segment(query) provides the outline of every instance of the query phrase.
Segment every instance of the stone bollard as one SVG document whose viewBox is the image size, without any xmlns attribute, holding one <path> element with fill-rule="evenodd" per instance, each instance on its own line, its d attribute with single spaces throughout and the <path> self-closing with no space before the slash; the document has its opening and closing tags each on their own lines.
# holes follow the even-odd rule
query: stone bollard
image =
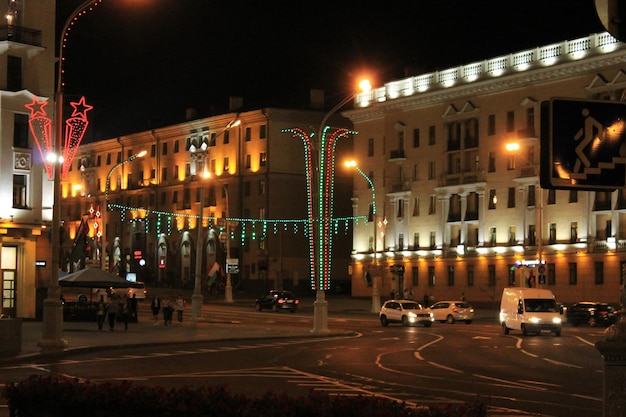
<svg viewBox="0 0 626 417">
<path fill-rule="evenodd" d="M 22 343 L 22 319 L 8 319 L 2 318 L 0 321 L 0 357 L 5 357 L 16 356 L 21 351 Z"/>
</svg>

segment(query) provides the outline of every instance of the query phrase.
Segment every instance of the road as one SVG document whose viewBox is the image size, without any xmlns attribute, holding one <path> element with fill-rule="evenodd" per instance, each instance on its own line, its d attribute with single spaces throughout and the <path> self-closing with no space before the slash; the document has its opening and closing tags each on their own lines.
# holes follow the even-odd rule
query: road
<svg viewBox="0 0 626 417">
<path fill-rule="evenodd" d="M 329 319 L 329 327 L 355 331 L 341 336 L 235 340 L 143 347 L 72 354 L 56 360 L 35 361 L 1 366 L 0 383 L 22 379 L 33 374 L 59 374 L 92 381 L 130 380 L 136 383 L 169 386 L 191 385 L 203 383 L 228 384 L 234 392 L 260 396 L 269 389 L 304 394 L 313 389 L 335 394 L 354 395 L 381 395 L 411 404 L 425 404 L 455 401 L 470 401 L 479 397 L 489 405 L 489 416 L 523 415 L 596 417 L 602 414 L 602 358 L 593 343 L 603 339 L 603 328 L 565 327 L 561 337 L 547 335 L 522 337 L 514 332 L 505 336 L 496 322 L 475 322 L 469 325 L 436 323 L 430 328 L 392 326 L 382 328 L 373 315 L 346 315 Z M 241 306 L 230 306 L 214 314 L 215 326 L 256 326 L 266 328 L 312 329 L 311 314 L 260 312 Z"/>
</svg>

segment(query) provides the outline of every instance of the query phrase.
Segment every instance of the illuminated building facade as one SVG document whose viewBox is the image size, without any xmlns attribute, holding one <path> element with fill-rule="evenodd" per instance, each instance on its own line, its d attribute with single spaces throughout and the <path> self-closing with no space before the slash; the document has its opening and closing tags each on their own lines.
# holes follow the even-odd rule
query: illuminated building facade
<svg viewBox="0 0 626 417">
<path fill-rule="evenodd" d="M 201 193 L 200 187 L 204 184 L 202 269 L 204 277 L 211 277 L 216 260 L 225 274 L 225 243 L 230 243 L 230 258 L 238 260 L 239 273 L 232 275 L 233 288 L 253 294 L 271 288 L 297 289 L 300 294 L 311 288 L 307 228 L 307 200 L 303 144 L 282 130 L 297 127 L 318 126 L 324 115 L 324 111 L 267 108 L 257 110 L 228 113 L 190 121 L 179 124 L 81 145 L 67 178 L 62 184 L 62 216 L 69 239 L 63 244 L 68 268 L 81 268 L 87 264 L 101 264 L 110 271 L 122 274 L 135 273 L 138 279 L 154 285 L 193 288 L 196 260 L 196 242 Z M 333 269 L 336 283 L 349 283 L 348 272 L 352 225 L 347 219 L 337 228 Z M 70 254 L 82 221 L 88 225 L 86 250 L 74 259 Z M 350 196 L 352 177 L 346 172 L 337 176 L 337 195 Z M 336 215 L 351 216 L 351 200 L 347 196 L 336 203 Z M 106 229 L 104 238 L 98 236 L 104 229 L 97 214 L 105 209 L 105 196 L 111 209 L 105 215 Z M 337 154 L 351 154 L 352 139 L 338 145 Z M 145 156 L 123 163 L 144 149 L 148 152 Z M 344 125 L 348 120 L 336 116 L 333 126 Z M 219 293 L 223 281 L 211 281 Z M 200 156 L 192 149 L 207 149 Z M 203 171 L 210 172 L 210 178 L 203 178 Z M 203 291 L 208 290 L 203 277 Z"/>
<path fill-rule="evenodd" d="M 622 189 L 612 191 L 554 190 L 542 189 L 539 182 L 541 103 L 555 97 L 569 97 L 584 100 L 623 100 L 626 87 L 626 46 L 605 32 L 436 72 L 394 81 L 356 97 L 354 110 L 344 112 L 359 133 L 354 143 L 355 158 L 361 170 L 369 175 L 375 187 L 376 220 L 355 224 L 352 258 L 352 295 L 371 296 L 376 281 L 383 297 L 393 289 L 397 295 L 408 288 L 420 301 L 426 293 L 436 299 L 458 299 L 462 295 L 475 302 L 495 302 L 505 286 L 533 285 L 552 289 L 561 303 L 589 299 L 617 302 L 621 278 L 621 266 L 626 260 L 626 192 Z M 372 190 L 358 173 L 354 173 L 353 215 L 367 215 L 372 212 Z M 520 147 L 514 154 L 505 147 L 513 142 Z"/>
<path fill-rule="evenodd" d="M 31 110 L 26 106 L 37 100 L 45 104 L 37 110 L 46 114 L 48 123 L 54 112 L 55 66 L 55 2 L 47 0 L 8 0 L 0 8 L 2 19 L 0 26 L 0 120 L 0 292 L 2 296 L 0 314 L 9 317 L 34 318 L 39 314 L 36 299 L 45 297 L 49 273 L 50 247 L 49 231 L 52 219 L 53 185 L 49 179 L 36 143 L 30 131 Z"/>
</svg>

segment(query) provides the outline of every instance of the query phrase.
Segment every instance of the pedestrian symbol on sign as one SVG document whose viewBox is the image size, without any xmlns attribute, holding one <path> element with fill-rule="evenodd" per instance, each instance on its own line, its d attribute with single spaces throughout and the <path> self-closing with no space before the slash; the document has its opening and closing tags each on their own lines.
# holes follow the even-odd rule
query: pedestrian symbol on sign
<svg viewBox="0 0 626 417">
<path fill-rule="evenodd" d="M 624 187 L 626 178 L 626 150 L 624 149 L 626 133 L 626 104 L 622 102 L 602 101 L 583 101 L 564 98 L 555 98 L 542 104 L 541 161 L 541 187 L 546 188 L 577 189 L 584 190 L 606 190 Z"/>
</svg>

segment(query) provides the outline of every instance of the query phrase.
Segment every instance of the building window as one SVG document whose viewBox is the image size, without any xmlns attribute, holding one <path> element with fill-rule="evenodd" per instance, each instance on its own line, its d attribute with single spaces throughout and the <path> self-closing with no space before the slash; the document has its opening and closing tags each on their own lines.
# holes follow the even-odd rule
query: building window
<svg viewBox="0 0 626 417">
<path fill-rule="evenodd" d="M 223 134 L 223 144 L 229 144 L 230 131 L 229 130 L 225 130 Z"/>
<path fill-rule="evenodd" d="M 496 131 L 496 119 L 494 114 L 490 114 L 488 117 L 488 135 L 491 136 L 495 135 Z"/>
<path fill-rule="evenodd" d="M 569 190 L 569 198 L 568 202 L 570 203 L 574 203 L 578 202 L 578 194 L 577 190 Z"/>
<path fill-rule="evenodd" d="M 450 265 L 449 267 L 448 265 L 448 286 L 454 286 L 455 283 L 454 266 Z"/>
<path fill-rule="evenodd" d="M 415 217 L 419 216 L 419 199 L 418 197 L 414 197 L 413 205 L 413 209 L 412 216 Z"/>
<path fill-rule="evenodd" d="M 246 142 L 250 142 L 251 140 L 252 132 L 251 127 L 246 127 L 245 132 L 245 140 Z"/>
<path fill-rule="evenodd" d="M 516 162 L 515 155 L 509 154 L 507 160 L 507 170 L 515 170 L 516 168 Z"/>
<path fill-rule="evenodd" d="M 400 219 L 404 218 L 404 200 L 400 199 L 398 200 L 397 201 L 397 218 Z"/>
<path fill-rule="evenodd" d="M 489 241 L 491 246 L 495 246 L 496 244 L 496 238 L 497 234 L 496 231 L 496 227 L 491 227 L 490 230 L 490 234 Z"/>
<path fill-rule="evenodd" d="M 517 243 L 516 240 L 516 226 L 512 225 L 514 226 L 509 226 L 509 239 L 508 241 L 510 245 L 513 245 Z"/>
<path fill-rule="evenodd" d="M 368 141 L 368 155 L 369 157 L 374 156 L 374 140 L 373 138 L 369 138 Z"/>
<path fill-rule="evenodd" d="M 223 162 L 223 170 L 224 172 L 228 172 L 229 170 L 229 157 L 224 157 Z"/>
<path fill-rule="evenodd" d="M 495 189 L 491 189 L 489 190 L 489 194 L 488 209 L 491 210 L 496 209 L 497 201 L 496 191 Z"/>
<path fill-rule="evenodd" d="M 569 284 L 572 285 L 576 285 L 577 283 L 577 264 L 572 262 L 573 263 L 569 263 Z"/>
<path fill-rule="evenodd" d="M 515 122 L 514 111 L 509 111 L 507 112 L 506 125 L 506 131 L 509 132 L 513 132 L 515 128 Z"/>
<path fill-rule="evenodd" d="M 488 286 L 491 287 L 495 287 L 496 283 L 496 268 L 494 264 L 489 264 L 488 267 Z"/>
<path fill-rule="evenodd" d="M 571 222 L 570 225 L 570 243 L 576 243 L 578 239 L 577 236 L 578 233 L 577 232 L 578 227 L 577 226 L 577 222 Z"/>
<path fill-rule="evenodd" d="M 430 234 L 430 248 L 432 249 L 436 248 L 436 233 L 435 231 L 431 231 Z"/>
<path fill-rule="evenodd" d="M 536 204 L 536 196 L 535 185 L 529 185 L 528 188 L 527 207 L 534 207 Z"/>
<path fill-rule="evenodd" d="M 419 231 L 414 233 L 413 242 L 413 249 L 415 250 L 419 249 L 420 245 L 419 241 L 420 239 Z"/>
<path fill-rule="evenodd" d="M 508 267 L 508 285 L 511 286 L 515 286 L 516 280 L 516 273 L 517 269 L 515 265 L 513 264 L 509 264 Z"/>
<path fill-rule="evenodd" d="M 250 181 L 245 181 L 243 184 L 243 192 L 244 196 L 250 196 L 251 189 L 251 185 Z"/>
<path fill-rule="evenodd" d="M 435 271 L 435 267 L 433 266 L 429 266 L 428 269 L 428 284 L 430 287 L 435 286 L 436 282 Z"/>
<path fill-rule="evenodd" d="M 556 197 L 556 191 L 553 189 L 549 189 L 548 191 L 548 195 L 547 204 L 552 205 L 556 204 L 555 203 Z"/>
<path fill-rule="evenodd" d="M 167 181 L 167 176 L 168 178 L 167 172 L 167 168 L 165 167 L 162 168 L 161 179 L 163 181 Z"/>
<path fill-rule="evenodd" d="M 420 132 L 419 128 L 415 128 L 414 130 L 413 128 L 413 147 L 416 148 L 420 146 Z"/>
<path fill-rule="evenodd" d="M 175 140 L 174 143 L 174 151 L 172 152 L 176 153 L 179 153 L 179 140 Z"/>
<path fill-rule="evenodd" d="M 436 172 L 435 163 L 434 161 L 430 161 L 429 164 L 429 180 L 434 180 L 436 177 Z"/>
<path fill-rule="evenodd" d="M 246 154 L 245 159 L 245 168 L 247 168 L 247 169 L 251 168 L 251 156 L 250 154 Z"/>
<path fill-rule="evenodd" d="M 264 179 L 260 179 L 258 183 L 258 195 L 264 195 L 266 192 L 266 182 Z"/>
<path fill-rule="evenodd" d="M 474 284 L 474 265 L 467 265 L 467 285 L 469 286 L 473 286 Z"/>
<path fill-rule="evenodd" d="M 507 207 L 510 208 L 514 208 L 515 206 L 515 196 L 516 192 L 515 191 L 515 187 L 509 187 L 508 190 L 508 196 Z"/>
<path fill-rule="evenodd" d="M 599 261 L 600 262 L 595 262 L 594 267 L 595 265 L 595 284 L 598 285 L 603 285 L 604 283 L 604 277 L 603 262 Z"/>
<path fill-rule="evenodd" d="M 14 118 L 13 147 L 20 148 L 28 149 L 29 147 L 28 134 L 29 136 L 29 119 L 28 115 L 24 114 L 19 114 L 15 113 Z"/>
<path fill-rule="evenodd" d="M 22 174 L 13 174 L 13 208 L 24 208 L 28 207 L 27 200 L 27 176 Z"/>
<path fill-rule="evenodd" d="M 174 204 L 178 203 L 178 191 L 174 190 L 176 191 L 173 191 L 172 196 L 172 203 Z"/>
<path fill-rule="evenodd" d="M 174 170 L 174 177 L 175 179 L 179 178 L 179 166 L 177 165 L 175 165 Z M 141 172 L 140 175 L 142 175 Z"/>
<path fill-rule="evenodd" d="M 259 138 L 262 139 L 266 139 L 267 135 L 267 125 L 264 124 L 260 126 L 259 134 Z"/>
<path fill-rule="evenodd" d="M 429 129 L 429 145 L 435 145 L 436 141 L 436 130 L 435 126 L 430 126 Z"/>
<path fill-rule="evenodd" d="M 23 89 L 22 82 L 22 59 L 19 57 L 9 55 L 7 58 L 7 74 L 6 85 L 8 91 L 18 91 Z"/>
<path fill-rule="evenodd" d="M 550 223 L 549 226 L 549 243 L 552 244 L 556 243 L 556 223 Z"/>
<path fill-rule="evenodd" d="M 265 167 L 267 162 L 266 152 L 261 152 L 259 158 L 259 166 L 261 167 Z"/>
<path fill-rule="evenodd" d="M 496 165 L 495 152 L 489 152 L 488 159 L 488 172 L 496 172 Z"/>
<path fill-rule="evenodd" d="M 208 145 L 209 147 L 213 147 L 216 146 L 216 142 L 217 134 L 214 132 L 213 131 L 210 135 L 210 140 L 209 138 Z"/>
<path fill-rule="evenodd" d="M 397 250 L 403 250 L 405 249 L 404 242 L 404 234 L 402 233 L 400 233 L 398 237 L 398 246 Z"/>
<path fill-rule="evenodd" d="M 162 145 L 162 155 L 167 155 L 168 151 L 168 146 L 167 142 L 163 142 Z"/>
<path fill-rule="evenodd" d="M 419 284 L 419 273 L 418 275 L 419 270 L 417 266 L 413 266 L 411 271 L 412 281 L 411 280 L 413 288 L 414 287 L 417 287 Z"/>
<path fill-rule="evenodd" d="M 432 195 L 430 196 L 429 211 L 429 215 L 432 215 L 436 214 L 436 195 Z"/>
<path fill-rule="evenodd" d="M 548 285 L 556 285 L 556 271 L 555 264 L 553 263 L 548 263 L 548 275 L 547 277 L 548 281 Z"/>
<path fill-rule="evenodd" d="M 415 181 L 419 180 L 419 165 L 420 164 L 416 163 L 413 166 L 413 174 L 412 178 L 414 182 Z"/>
</svg>

